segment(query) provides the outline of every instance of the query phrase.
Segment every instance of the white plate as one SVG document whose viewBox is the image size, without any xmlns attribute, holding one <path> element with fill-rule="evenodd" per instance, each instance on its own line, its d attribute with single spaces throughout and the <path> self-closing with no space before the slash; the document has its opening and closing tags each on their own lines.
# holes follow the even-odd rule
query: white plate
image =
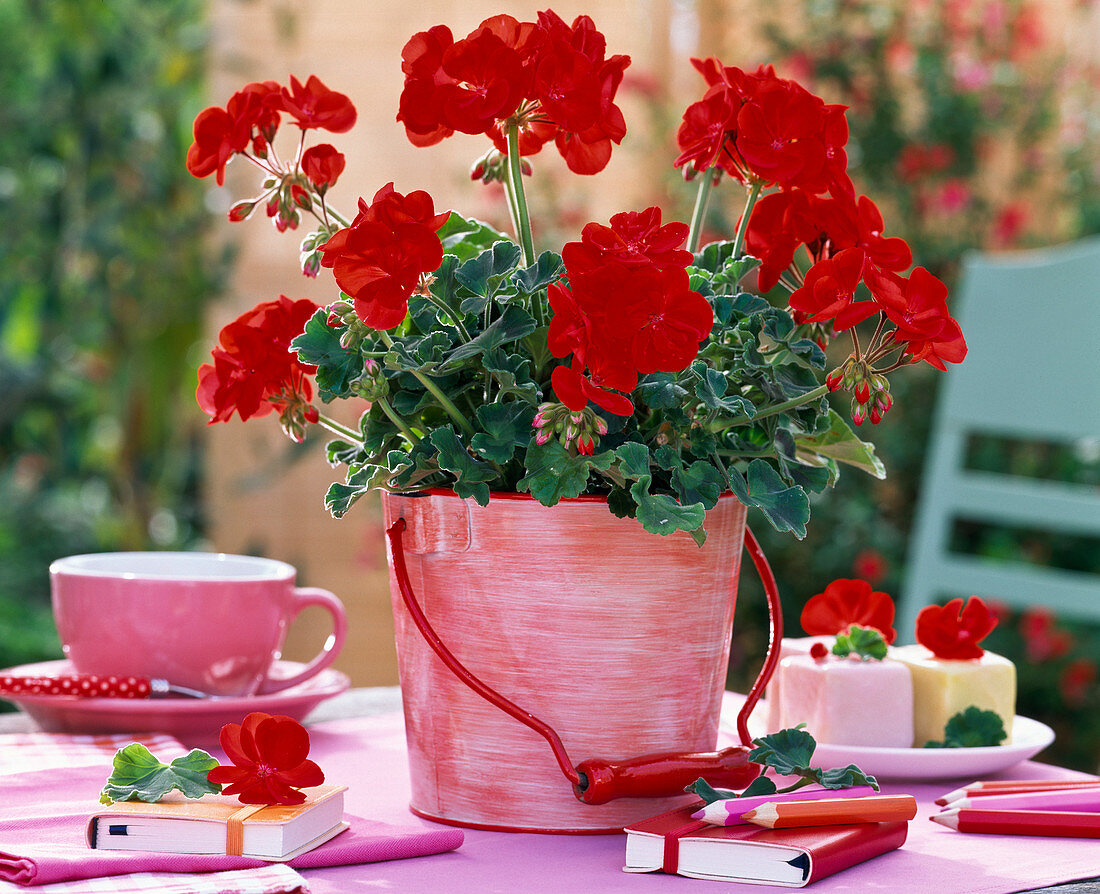
<svg viewBox="0 0 1100 894">
<path fill-rule="evenodd" d="M 854 762 L 862 770 L 881 779 L 924 779 L 979 778 L 1011 767 L 1036 755 L 1054 741 L 1055 735 L 1052 729 L 1041 722 L 1017 715 L 1014 719 L 1012 740 L 1005 745 L 967 748 L 889 748 L 818 744 L 813 759 L 815 766 L 840 767 Z"/>
</svg>

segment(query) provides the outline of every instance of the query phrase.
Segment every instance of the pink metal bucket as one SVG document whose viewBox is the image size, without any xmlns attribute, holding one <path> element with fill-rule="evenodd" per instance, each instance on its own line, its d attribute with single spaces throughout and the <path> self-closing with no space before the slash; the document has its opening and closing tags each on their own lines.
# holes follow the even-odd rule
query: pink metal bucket
<svg viewBox="0 0 1100 894">
<path fill-rule="evenodd" d="M 569 782 L 604 773 L 605 760 L 572 771 L 564 754 L 627 761 L 637 754 L 714 751 L 728 659 L 740 556 L 745 532 L 745 509 L 734 497 L 723 498 L 707 517 L 708 540 L 701 549 L 683 532 L 663 537 L 646 533 L 635 520 L 615 518 L 602 498 L 579 498 L 548 508 L 525 496 L 495 493 L 487 507 L 435 490 L 409 495 L 383 494 L 396 637 L 412 786 L 411 810 L 424 817 L 452 824 L 517 831 L 606 832 L 682 804 L 688 796 L 625 798 L 608 803 L 580 803 Z M 745 784 L 758 772 L 739 748 L 732 777 Z M 754 692 L 761 689 L 775 661 L 768 661 Z M 772 640 L 778 640 L 778 618 L 773 616 Z M 551 727 L 550 735 L 530 727 Z M 685 773 L 696 778 L 689 760 Z"/>
</svg>

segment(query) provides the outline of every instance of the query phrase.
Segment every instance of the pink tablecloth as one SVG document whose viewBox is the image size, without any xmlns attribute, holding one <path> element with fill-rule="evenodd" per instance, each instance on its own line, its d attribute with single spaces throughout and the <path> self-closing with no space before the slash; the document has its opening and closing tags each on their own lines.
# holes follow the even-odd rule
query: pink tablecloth
<svg viewBox="0 0 1100 894">
<path fill-rule="evenodd" d="M 625 841 L 624 835 L 570 836 L 466 831 L 465 843 L 455 852 L 425 858 L 382 864 L 303 871 L 313 894 L 337 894 L 376 886 L 404 894 L 422 892 L 456 894 L 514 894 L 518 892 L 609 894 L 616 892 L 679 892 L 711 890 L 731 894 L 786 890 L 770 886 L 739 885 L 655 874 L 642 876 L 622 872 Z M 883 783 L 884 793 L 913 793 L 921 804 L 918 816 L 910 825 L 908 843 L 901 849 L 814 884 L 810 889 L 817 894 L 872 891 L 876 894 L 1002 894 L 1100 874 L 1100 841 L 967 835 L 953 832 L 929 821 L 935 798 L 962 783 L 957 781 L 929 784 Z M 439 827 L 411 816 L 407 808 L 409 789 L 402 718 L 399 714 L 325 722 L 311 727 L 313 755 L 330 777 L 348 783 L 347 804 L 350 812 L 392 823 L 420 822 L 429 827 Z M 1015 778 L 1073 778 L 1082 774 L 1028 761 L 1003 776 Z"/>
</svg>

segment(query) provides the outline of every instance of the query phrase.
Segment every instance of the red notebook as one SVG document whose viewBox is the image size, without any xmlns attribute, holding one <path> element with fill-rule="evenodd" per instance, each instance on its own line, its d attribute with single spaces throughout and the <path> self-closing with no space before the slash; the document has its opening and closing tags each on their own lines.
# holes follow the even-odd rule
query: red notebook
<svg viewBox="0 0 1100 894">
<path fill-rule="evenodd" d="M 774 830 L 752 825 L 718 826 L 691 819 L 691 815 L 701 804 L 693 804 L 636 823 L 623 829 L 627 834 L 625 872 L 663 871 L 690 877 L 792 887 L 801 887 L 899 847 L 905 842 L 908 829 L 906 821 L 795 828 Z"/>
</svg>

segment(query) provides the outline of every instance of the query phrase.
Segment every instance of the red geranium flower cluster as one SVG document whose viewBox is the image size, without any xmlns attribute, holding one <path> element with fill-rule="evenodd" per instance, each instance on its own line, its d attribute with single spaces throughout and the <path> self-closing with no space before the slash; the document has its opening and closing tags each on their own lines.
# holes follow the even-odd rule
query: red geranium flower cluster
<svg viewBox="0 0 1100 894">
<path fill-rule="evenodd" d="M 929 649 L 937 658 L 956 660 L 978 660 L 985 653 L 979 644 L 996 626 L 999 620 L 979 597 L 971 596 L 964 606 L 961 598 L 954 599 L 942 606 L 934 605 L 927 606 L 918 613 L 915 628 L 915 637 L 917 642 Z"/>
<path fill-rule="evenodd" d="M 227 785 L 222 794 L 236 795 L 243 804 L 302 804 L 307 796 L 300 788 L 320 785 L 325 781 L 324 773 L 314 761 L 308 759 L 310 744 L 308 732 L 298 721 L 286 716 L 254 712 L 247 715 L 241 724 L 231 723 L 222 726 L 219 738 L 220 745 L 234 766 L 221 765 L 210 770 L 207 777 L 210 782 Z"/>
<path fill-rule="evenodd" d="M 608 389 L 630 392 L 636 387 L 639 374 L 682 371 L 696 356 L 700 342 L 708 336 L 713 324 L 713 312 L 707 300 L 690 289 L 686 268 L 694 256 L 681 248 L 689 230 L 683 223 L 661 224 L 661 211 L 654 206 L 641 212 L 625 212 L 612 216 L 609 227 L 590 222 L 583 230 L 581 241 L 566 244 L 562 250 L 570 285 L 553 284 L 548 295 L 553 312 L 547 342 L 554 357 L 572 357 L 570 364 L 554 369 L 551 383 L 559 399 L 573 410 L 584 410 L 589 400 L 617 416 L 634 412 L 631 400 Z"/>
<path fill-rule="evenodd" d="M 301 334 L 307 321 L 319 307 L 308 299 L 293 301 L 282 294 L 278 300 L 261 303 L 224 327 L 219 334 L 219 344 L 212 351 L 213 363 L 202 364 L 198 372 L 197 400 L 202 410 L 211 417 L 210 423 L 228 421 L 235 410 L 242 420 L 266 415 L 277 409 L 288 434 L 300 441 L 304 431 L 304 421 L 316 421 L 316 410 L 311 406 L 312 388 L 308 376 L 315 372 L 315 367 L 301 363 L 289 348 L 291 340 Z"/>
<path fill-rule="evenodd" d="M 377 192 L 371 204 L 360 198 L 359 212 L 350 226 L 338 231 L 319 248 L 323 253 L 322 266 L 333 269 L 334 276 L 341 289 L 353 299 L 356 314 L 363 323 L 377 331 L 399 326 L 406 316 L 408 299 L 419 283 L 421 274 L 436 270 L 443 258 L 443 248 L 436 231 L 447 221 L 450 212 L 435 214 L 433 200 L 428 193 L 418 190 L 405 195 L 396 192 L 392 181 Z"/>
<path fill-rule="evenodd" d="M 630 59 L 624 55 L 606 56 L 606 40 L 587 15 L 576 18 L 571 26 L 550 10 L 538 13 L 537 22 L 520 22 L 508 14 L 488 18 L 466 37 L 456 41 L 447 25 L 439 25 L 413 36 L 402 51 L 405 79 L 397 119 L 403 123 L 410 141 L 419 146 L 432 145 L 456 132 L 488 135 L 501 152 L 506 152 L 505 121 L 519 126 L 521 155 L 532 155 L 552 139 L 572 172 L 592 175 L 606 167 L 613 143 L 618 144 L 626 133 L 624 117 L 613 100 Z"/>
<path fill-rule="evenodd" d="M 811 636 L 834 635 L 846 632 L 851 625 L 874 628 L 880 632 L 888 644 L 895 641 L 897 633 L 893 626 L 895 607 L 892 598 L 884 592 L 874 591 L 868 582 L 858 579 L 837 579 L 828 585 L 823 592 L 812 597 L 803 608 L 800 621 L 805 632 Z"/>
<path fill-rule="evenodd" d="M 289 88 L 272 81 L 250 83 L 232 96 L 224 108 L 208 107 L 196 117 L 193 128 L 194 141 L 187 153 L 187 168 L 192 175 L 201 178 L 215 172 L 218 185 L 223 185 L 225 166 L 233 155 L 246 152 L 250 146 L 255 157 L 266 158 L 281 119 L 281 113 L 289 114 L 303 131 L 318 128 L 337 133 L 349 131 L 356 121 L 356 110 L 346 95 L 328 89 L 316 76 L 310 76 L 304 85 L 291 75 Z"/>
<path fill-rule="evenodd" d="M 842 105 L 828 104 L 795 82 L 777 77 L 771 66 L 762 66 L 750 74 L 710 58 L 691 60 L 709 85 L 703 99 L 688 107 L 676 137 L 681 153 L 674 163 L 678 168 L 689 163 L 698 173 L 716 167 L 743 182 L 758 182 L 803 188 L 815 193 L 852 191 L 846 171 L 848 129 Z"/>
</svg>

